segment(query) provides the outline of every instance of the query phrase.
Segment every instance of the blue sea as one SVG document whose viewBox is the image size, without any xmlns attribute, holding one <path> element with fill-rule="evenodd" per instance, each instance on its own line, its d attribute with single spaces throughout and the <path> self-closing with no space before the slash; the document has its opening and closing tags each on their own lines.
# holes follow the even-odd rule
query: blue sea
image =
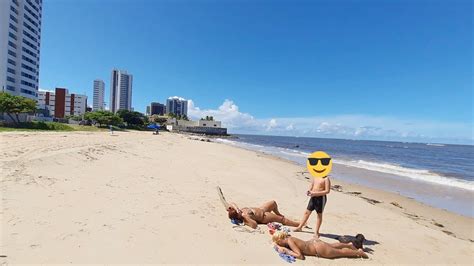
<svg viewBox="0 0 474 266">
<path fill-rule="evenodd" d="M 468 145 L 455 145 L 431 143 L 415 143 L 376 141 L 314 138 L 250 135 L 235 135 L 237 138 L 223 139 L 217 139 L 221 142 L 274 155 L 283 158 L 291 160 L 301 165 L 305 165 L 307 154 L 319 150 L 324 151 L 331 155 L 334 163 L 390 175 L 380 175 L 385 176 L 386 180 L 374 180 L 348 174 L 338 174 L 335 170 L 335 177 L 347 182 L 354 183 L 401 194 L 432 206 L 445 209 L 465 216 L 474 217 L 474 146 Z"/>
</svg>

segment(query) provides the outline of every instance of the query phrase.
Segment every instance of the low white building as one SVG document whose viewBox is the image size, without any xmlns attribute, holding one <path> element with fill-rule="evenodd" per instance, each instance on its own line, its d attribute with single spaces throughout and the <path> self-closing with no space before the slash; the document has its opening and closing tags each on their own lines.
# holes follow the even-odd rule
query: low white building
<svg viewBox="0 0 474 266">
<path fill-rule="evenodd" d="M 206 127 L 217 128 L 221 128 L 221 122 L 219 121 L 200 120 L 195 121 L 177 120 L 176 123 L 178 126 L 195 127 Z"/>
<path fill-rule="evenodd" d="M 50 116 L 58 118 L 64 118 L 69 115 L 73 115 L 80 116 L 86 112 L 87 104 L 87 95 L 75 94 L 73 93 L 69 94 L 68 90 L 64 88 L 56 88 L 55 91 L 51 91 L 41 90 L 38 91 L 38 109 L 45 109 L 49 111 Z"/>
<path fill-rule="evenodd" d="M 227 129 L 221 127 L 221 121 L 205 120 L 190 121 L 184 120 L 177 120 L 173 118 L 169 119 L 166 128 L 170 131 L 186 132 L 199 134 L 214 135 L 227 135 Z"/>
</svg>

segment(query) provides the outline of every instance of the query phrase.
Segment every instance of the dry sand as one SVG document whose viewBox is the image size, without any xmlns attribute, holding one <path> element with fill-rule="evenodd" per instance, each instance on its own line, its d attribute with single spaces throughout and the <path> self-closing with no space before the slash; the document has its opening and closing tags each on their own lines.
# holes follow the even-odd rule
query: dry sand
<svg viewBox="0 0 474 266">
<path fill-rule="evenodd" d="M 309 181 L 303 167 L 265 155 L 221 144 L 198 141 L 187 136 L 166 133 L 156 136 L 148 132 L 117 132 L 114 137 L 105 132 L 25 133 L 0 133 L 1 199 L 1 231 L 0 262 L 22 263 L 183 263 L 284 264 L 272 248 L 270 237 L 263 224 L 255 231 L 245 227 L 235 227 L 229 221 L 216 192 L 216 185 L 221 186 L 226 197 L 242 206 L 258 206 L 266 200 L 275 199 L 286 216 L 299 219 L 308 203 L 305 194 Z M 323 240 L 334 242 L 333 235 L 362 233 L 366 236 L 370 259 L 344 259 L 332 260 L 310 257 L 297 264 L 366 263 L 437 263 L 442 264 L 455 263 L 472 264 L 474 251 L 473 219 L 436 209 L 393 194 L 337 182 L 337 171 L 356 171 L 335 165 L 333 184 L 341 186 L 329 194 L 322 228 Z M 311 239 L 312 231 L 294 234 L 303 239 Z M 316 220 L 314 213 L 309 222 L 312 226 Z M 382 203 L 375 203 L 369 199 L 374 199 Z"/>
</svg>

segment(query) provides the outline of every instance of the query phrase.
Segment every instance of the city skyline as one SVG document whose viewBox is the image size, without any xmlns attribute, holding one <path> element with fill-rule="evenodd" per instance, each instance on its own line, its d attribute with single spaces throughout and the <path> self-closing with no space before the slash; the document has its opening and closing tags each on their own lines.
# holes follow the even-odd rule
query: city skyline
<svg viewBox="0 0 474 266">
<path fill-rule="evenodd" d="M 380 3 L 343 1 L 332 4 L 324 1 L 289 3 L 246 3 L 230 2 L 226 5 L 218 3 L 196 2 L 164 3 L 148 1 L 124 1 L 109 14 L 129 11 L 131 15 L 120 21 L 107 14 L 101 17 L 101 24 L 93 18 L 109 6 L 99 2 L 76 3 L 46 2 L 44 12 L 49 14 L 43 33 L 49 38 L 43 38 L 46 70 L 42 72 L 41 86 L 50 87 L 65 83 L 67 87 L 80 89 L 89 87 L 82 85 L 98 76 L 104 79 L 106 73 L 115 67 L 126 69 L 135 74 L 133 101 L 134 109 L 145 113 L 145 107 L 152 101 L 165 99 L 170 95 L 178 95 L 189 99 L 189 114 L 213 113 L 236 132 L 252 132 L 264 134 L 286 134 L 300 136 L 324 136 L 330 133 L 347 138 L 384 139 L 408 141 L 431 141 L 472 142 L 472 78 L 469 70 L 472 57 L 470 12 L 472 5 L 469 1 L 430 4 L 415 0 L 411 5 L 401 2 Z M 55 66 L 61 66 L 59 54 L 70 54 L 68 68 L 58 70 Z M 63 21 L 81 17 L 85 12 L 91 18 L 65 27 Z M 64 34 L 69 37 L 62 46 L 52 48 Z M 102 63 L 83 67 L 85 57 Z M 129 33 L 134 37 L 129 40 L 122 40 L 119 33 Z M 147 34 L 133 30 L 147 24 Z M 296 108 L 281 108 L 302 99 Z M 88 51 L 77 58 L 72 50 Z M 59 71 L 62 75 L 51 75 Z"/>
</svg>

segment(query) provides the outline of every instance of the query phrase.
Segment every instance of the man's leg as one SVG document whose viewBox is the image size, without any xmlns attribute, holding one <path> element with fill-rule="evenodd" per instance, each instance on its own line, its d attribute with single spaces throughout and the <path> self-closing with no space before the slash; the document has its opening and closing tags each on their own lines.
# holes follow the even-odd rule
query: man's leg
<svg viewBox="0 0 474 266">
<path fill-rule="evenodd" d="M 311 214 L 311 211 L 309 210 L 305 210 L 305 212 L 301 221 L 297 227 L 292 231 L 299 232 L 297 231 L 302 231 L 303 226 L 305 226 L 307 221 L 309 218 Z"/>
<path fill-rule="evenodd" d="M 315 237 L 318 238 L 320 237 L 320 232 L 319 232 L 323 217 L 322 213 L 317 213 L 316 227 L 315 232 Z"/>
</svg>

